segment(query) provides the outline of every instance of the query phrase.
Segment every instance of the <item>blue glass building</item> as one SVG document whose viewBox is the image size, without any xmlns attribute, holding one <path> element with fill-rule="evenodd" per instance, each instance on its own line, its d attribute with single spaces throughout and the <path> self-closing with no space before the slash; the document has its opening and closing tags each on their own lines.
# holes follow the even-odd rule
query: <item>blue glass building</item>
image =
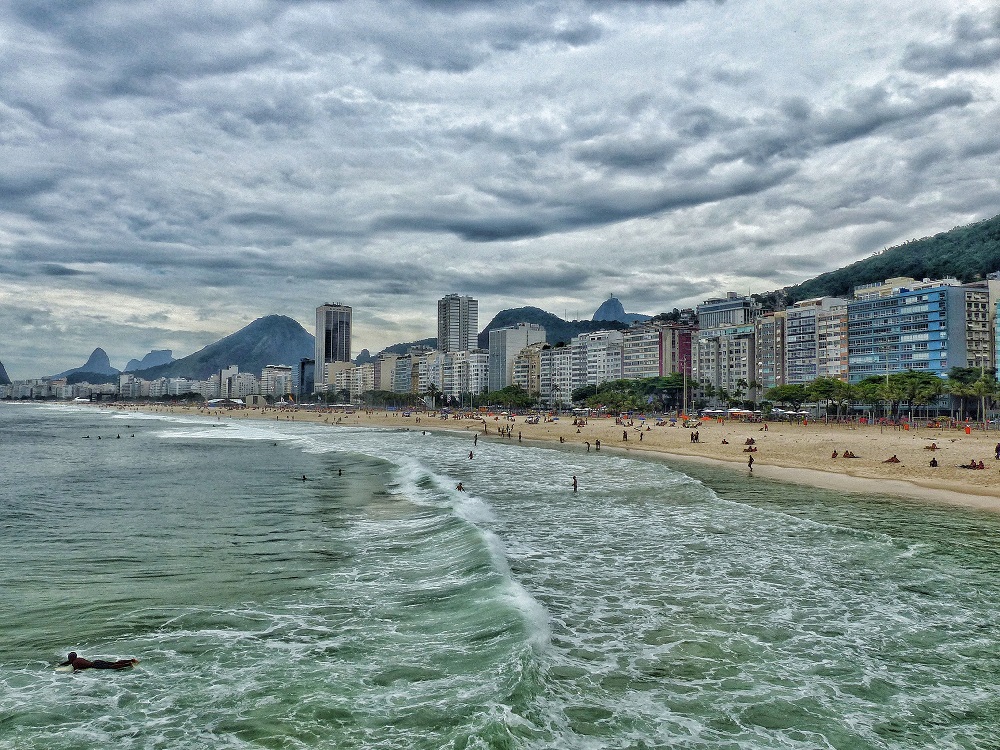
<svg viewBox="0 0 1000 750">
<path fill-rule="evenodd" d="M 967 287 L 942 284 L 913 289 L 902 287 L 885 296 L 853 301 L 848 304 L 849 362 L 849 382 L 856 383 L 868 377 L 912 370 L 932 373 L 944 379 L 950 367 L 967 365 L 966 327 Z"/>
</svg>

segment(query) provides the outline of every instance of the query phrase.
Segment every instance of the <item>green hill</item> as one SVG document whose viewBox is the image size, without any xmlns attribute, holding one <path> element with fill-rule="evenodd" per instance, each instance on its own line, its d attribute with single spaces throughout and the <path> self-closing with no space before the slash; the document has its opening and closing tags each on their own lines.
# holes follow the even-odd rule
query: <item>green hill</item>
<svg viewBox="0 0 1000 750">
<path fill-rule="evenodd" d="M 258 375 L 265 366 L 271 364 L 297 366 L 301 358 L 312 358 L 314 351 L 314 337 L 295 320 L 282 315 L 271 315 L 256 320 L 240 330 L 188 356 L 163 365 L 142 370 L 138 375 L 144 379 L 151 380 L 163 377 L 183 377 L 195 379 L 204 379 L 230 365 L 238 365 L 240 372 L 250 372 Z"/>
<path fill-rule="evenodd" d="M 849 297 L 856 285 L 880 282 L 892 277 L 937 278 L 954 277 L 966 282 L 983 278 L 989 273 L 1000 270 L 1000 215 L 971 225 L 958 227 L 932 236 L 913 240 L 884 250 L 870 257 L 831 272 L 825 273 L 795 286 L 787 287 L 777 294 L 785 296 L 789 303 L 821 296 L 834 296 Z"/>
</svg>

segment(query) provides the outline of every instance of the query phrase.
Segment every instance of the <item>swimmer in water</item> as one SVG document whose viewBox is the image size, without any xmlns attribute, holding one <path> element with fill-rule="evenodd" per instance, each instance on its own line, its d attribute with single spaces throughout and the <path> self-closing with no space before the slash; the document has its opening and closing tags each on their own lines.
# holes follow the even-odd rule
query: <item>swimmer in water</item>
<svg viewBox="0 0 1000 750">
<path fill-rule="evenodd" d="M 111 662 L 103 660 L 97 660 L 91 661 L 78 656 L 76 652 L 69 653 L 67 661 L 63 662 L 58 666 L 72 666 L 73 671 L 80 671 L 86 669 L 103 669 L 120 670 L 132 668 L 138 663 L 138 659 L 124 659 Z"/>
</svg>

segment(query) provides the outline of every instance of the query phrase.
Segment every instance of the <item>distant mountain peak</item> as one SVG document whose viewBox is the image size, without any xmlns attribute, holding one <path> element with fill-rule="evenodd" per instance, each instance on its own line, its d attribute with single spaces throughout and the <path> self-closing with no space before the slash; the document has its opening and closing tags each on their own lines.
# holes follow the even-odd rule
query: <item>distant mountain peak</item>
<svg viewBox="0 0 1000 750">
<path fill-rule="evenodd" d="M 119 371 L 111 366 L 110 360 L 106 352 L 102 348 L 98 347 L 91 354 L 85 364 L 79 367 L 68 370 L 53 376 L 52 379 L 60 379 L 78 373 L 91 373 L 106 376 L 118 375 Z"/>
<path fill-rule="evenodd" d="M 168 349 L 162 350 L 152 350 L 143 357 L 142 360 L 131 359 L 124 369 L 124 372 L 133 372 L 170 363 L 174 361 L 172 354 L 172 350 Z"/>
<path fill-rule="evenodd" d="M 0 385 L 10 385 L 11 381 L 1 361 L 0 364 Z"/>
<path fill-rule="evenodd" d="M 111 366 L 110 360 L 108 355 L 102 348 L 98 347 L 92 353 L 81 369 L 82 372 L 91 372 L 108 375 L 117 374 L 117 370 Z"/>
<path fill-rule="evenodd" d="M 603 302 L 595 312 L 592 319 L 596 321 L 601 320 L 613 320 L 625 322 L 624 317 L 626 314 L 624 307 L 620 301 L 613 295 Z"/>
<path fill-rule="evenodd" d="M 614 321 L 622 323 L 630 324 L 634 322 L 647 321 L 652 317 L 647 315 L 626 312 L 623 305 L 620 300 L 613 295 L 602 303 L 594 314 L 592 320 L 597 321 Z"/>
</svg>

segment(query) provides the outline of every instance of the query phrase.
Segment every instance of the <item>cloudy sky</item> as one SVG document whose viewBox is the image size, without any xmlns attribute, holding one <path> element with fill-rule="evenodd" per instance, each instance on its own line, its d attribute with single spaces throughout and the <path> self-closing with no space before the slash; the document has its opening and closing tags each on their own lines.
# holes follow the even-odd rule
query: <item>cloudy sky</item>
<svg viewBox="0 0 1000 750">
<path fill-rule="evenodd" d="M 803 280 L 894 244 L 1000 214 L 1000 15 L 993 0 L 843 0 L 837 3 L 736 0 L 582 2 L 368 2 L 311 0 L 0 0 L 0 358 L 13 378 L 35 377 L 82 364 L 94 346 L 104 347 L 116 367 L 157 347 L 182 357 L 266 314 L 287 314 L 310 328 L 317 304 L 340 301 L 355 308 L 355 351 L 433 335 L 436 298 L 453 291 L 478 297 L 482 324 L 503 308 L 531 304 L 568 317 L 588 317 L 613 292 L 631 312 L 657 313 L 731 290 L 762 292 Z"/>
</svg>

